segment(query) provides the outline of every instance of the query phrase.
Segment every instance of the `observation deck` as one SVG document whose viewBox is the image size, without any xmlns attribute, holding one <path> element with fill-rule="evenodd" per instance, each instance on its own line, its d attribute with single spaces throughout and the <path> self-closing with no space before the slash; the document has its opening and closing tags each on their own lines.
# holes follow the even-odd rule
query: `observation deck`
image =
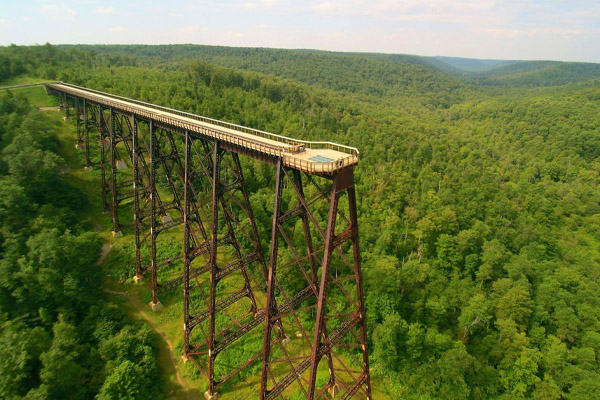
<svg viewBox="0 0 600 400">
<path fill-rule="evenodd" d="M 204 138 L 212 138 L 231 145 L 233 151 L 242 150 L 244 154 L 256 159 L 282 159 L 284 166 L 312 174 L 321 175 L 334 175 L 338 170 L 358 164 L 359 153 L 356 148 L 325 141 L 305 141 L 250 128 L 153 104 L 61 82 L 45 84 L 46 88 L 107 107 L 111 107 L 141 119 L 154 121 L 179 131 L 187 131 L 191 134 Z"/>
</svg>

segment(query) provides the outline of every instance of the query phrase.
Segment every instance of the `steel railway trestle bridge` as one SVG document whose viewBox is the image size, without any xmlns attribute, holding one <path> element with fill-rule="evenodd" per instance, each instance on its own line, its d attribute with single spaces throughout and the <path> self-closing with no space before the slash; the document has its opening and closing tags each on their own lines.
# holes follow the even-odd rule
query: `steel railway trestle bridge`
<svg viewBox="0 0 600 400">
<path fill-rule="evenodd" d="M 98 167 L 101 174 L 102 209 L 112 214 L 113 236 L 122 236 L 124 208 L 132 208 L 135 239 L 135 282 L 145 282 L 152 289 L 152 310 L 160 309 L 159 294 L 183 286 L 184 359 L 193 363 L 208 381 L 205 398 L 227 397 L 223 384 L 239 374 L 248 374 L 253 364 L 262 362 L 260 377 L 260 400 L 275 399 L 297 392 L 309 399 L 371 399 L 370 383 L 353 169 L 358 162 L 358 150 L 329 142 L 301 141 L 90 89 L 58 82 L 45 84 L 48 93 L 58 96 L 66 118 L 74 111 L 77 125 L 77 146 L 83 150 L 86 168 Z M 270 246 L 269 258 L 265 257 L 239 154 L 275 166 L 276 172 L 270 241 L 264 240 L 264 247 Z M 270 216 L 262 209 L 261 215 L 265 221 Z"/>
</svg>

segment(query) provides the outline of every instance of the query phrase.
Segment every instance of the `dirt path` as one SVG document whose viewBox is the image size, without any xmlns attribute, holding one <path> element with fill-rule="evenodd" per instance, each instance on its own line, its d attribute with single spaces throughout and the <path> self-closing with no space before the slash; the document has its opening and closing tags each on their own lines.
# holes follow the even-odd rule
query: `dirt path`
<svg viewBox="0 0 600 400">
<path fill-rule="evenodd" d="M 146 321 L 156 333 L 158 333 L 167 345 L 169 350 L 170 358 L 172 366 L 176 374 L 177 381 L 181 387 L 187 390 L 188 386 L 181 376 L 179 370 L 177 366 L 176 359 L 173 346 L 171 342 L 165 333 L 153 322 L 145 311 L 143 311 L 143 305 L 136 298 L 128 296 L 128 293 L 115 291 L 107 288 L 102 289 L 108 293 L 125 297 L 128 299 L 138 312 Z"/>
<path fill-rule="evenodd" d="M 100 265 L 104 260 L 110 251 L 112 247 L 109 243 L 105 243 L 104 245 L 103 243 L 101 250 L 101 254 L 99 258 L 96 262 L 95 265 Z M 113 292 L 108 292 L 111 293 Z"/>
<path fill-rule="evenodd" d="M 171 363 L 176 373 L 176 377 L 179 384 L 183 388 L 187 390 L 188 386 L 181 376 L 179 370 L 177 366 L 176 358 L 173 346 L 171 342 L 163 331 L 159 329 L 157 325 L 151 320 L 145 311 L 142 310 L 143 306 L 136 298 L 128 297 L 131 302 L 137 310 L 152 328 L 154 330 L 160 335 L 167 345 L 169 350 Z"/>
<path fill-rule="evenodd" d="M 134 297 L 130 297 L 127 292 L 120 292 L 105 288 L 103 290 L 108 293 L 121 296 L 127 298 L 138 312 L 146 321 L 155 332 L 158 333 L 167 345 L 169 350 L 170 360 L 173 368 L 176 373 L 177 381 L 182 388 L 186 390 L 190 388 L 182 378 L 178 369 L 173 345 L 165 333 L 154 323 L 143 309 L 143 305 Z M 100 265 L 104 260 L 110 251 L 112 246 L 106 242 L 102 247 L 100 256 L 95 265 Z"/>
<path fill-rule="evenodd" d="M 59 108 L 58 106 L 55 106 L 51 107 L 39 107 L 39 110 L 42 111 L 55 111 L 59 110 Z"/>
</svg>

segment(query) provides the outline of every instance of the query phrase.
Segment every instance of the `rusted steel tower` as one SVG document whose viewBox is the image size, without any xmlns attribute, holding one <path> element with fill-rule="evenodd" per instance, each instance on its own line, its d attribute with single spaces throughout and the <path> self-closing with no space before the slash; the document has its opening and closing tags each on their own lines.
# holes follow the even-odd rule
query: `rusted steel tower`
<svg viewBox="0 0 600 400">
<path fill-rule="evenodd" d="M 62 83 L 46 84 L 47 91 L 58 95 L 67 117 L 71 102 L 77 113 L 77 146 L 84 149 L 86 167 L 92 166 L 90 151 L 90 128 L 96 128 L 99 146 L 97 161 L 101 171 L 103 210 L 112 212 L 114 236 L 121 235 L 120 209 L 132 207 L 136 242 L 135 280 L 147 282 L 152 291 L 152 308 L 160 308 L 159 294 L 183 285 L 184 359 L 192 362 L 207 378 L 206 399 L 216 398 L 218 391 L 226 397 L 227 381 L 260 369 L 260 388 L 256 395 L 262 399 L 285 398 L 299 393 L 308 398 L 370 399 L 371 395 L 353 168 L 358 162 L 358 150 L 332 143 L 300 141 L 130 99 Z M 270 239 L 259 229 L 244 176 L 240 155 L 275 166 L 274 195 Z M 126 178 L 117 171 L 131 167 L 131 176 Z M 251 369 L 251 365 L 262 361 L 262 367 Z"/>
</svg>

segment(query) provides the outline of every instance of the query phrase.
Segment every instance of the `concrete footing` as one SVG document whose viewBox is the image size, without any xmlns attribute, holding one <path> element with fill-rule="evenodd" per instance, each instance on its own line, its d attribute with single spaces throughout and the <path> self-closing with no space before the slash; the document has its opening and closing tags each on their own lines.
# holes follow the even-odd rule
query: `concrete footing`
<svg viewBox="0 0 600 400">
<path fill-rule="evenodd" d="M 217 392 L 212 393 L 212 394 L 207 391 L 204 394 L 205 399 L 208 400 L 214 400 L 218 398 L 219 396 Z"/>
<path fill-rule="evenodd" d="M 156 311 L 162 309 L 163 307 L 162 303 L 159 300 L 157 303 L 151 302 L 149 304 L 152 310 L 152 311 Z"/>
<path fill-rule="evenodd" d="M 115 166 L 117 170 L 120 170 L 127 169 L 127 165 L 124 160 L 118 160 L 115 162 Z"/>
<path fill-rule="evenodd" d="M 90 166 L 86 166 L 85 165 L 84 170 L 88 171 L 93 170 L 93 168 L 90 164 Z"/>
<path fill-rule="evenodd" d="M 122 237 L 123 235 L 122 231 L 112 231 L 112 236 L 115 238 Z"/>
<path fill-rule="evenodd" d="M 290 342 L 291 341 L 290 337 L 286 335 L 281 341 L 283 345 L 283 346 L 287 346 Z"/>
<path fill-rule="evenodd" d="M 296 331 L 295 333 L 296 337 L 301 338 L 303 337 L 303 335 L 300 331 Z"/>
<path fill-rule="evenodd" d="M 335 384 L 329 386 L 327 390 L 329 394 L 330 394 L 332 398 L 336 397 L 337 393 L 338 395 L 340 391 L 339 386 L 337 383 L 333 383 Z"/>
<path fill-rule="evenodd" d="M 172 217 L 169 215 L 163 215 L 165 216 L 161 216 L 161 222 L 164 224 L 169 223 L 173 221 Z"/>
<path fill-rule="evenodd" d="M 142 282 L 143 281 L 143 277 L 139 275 L 135 275 L 132 279 L 133 279 L 133 282 L 137 284 Z"/>
</svg>

